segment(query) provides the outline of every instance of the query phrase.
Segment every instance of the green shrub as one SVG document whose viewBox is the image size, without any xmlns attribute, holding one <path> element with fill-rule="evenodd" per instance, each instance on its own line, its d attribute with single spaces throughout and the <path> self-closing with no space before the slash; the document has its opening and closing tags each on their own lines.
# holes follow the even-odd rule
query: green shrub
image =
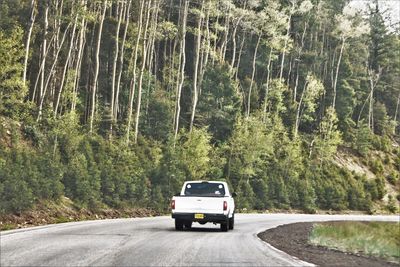
<svg viewBox="0 0 400 267">
<path fill-rule="evenodd" d="M 390 174 L 386 176 L 386 180 L 393 185 L 395 185 L 399 178 L 399 174 L 394 172 L 391 172 Z"/>
<path fill-rule="evenodd" d="M 392 213 L 396 213 L 398 209 L 396 203 L 397 205 L 396 201 L 392 195 L 389 195 L 388 198 L 388 203 L 386 207 L 388 211 Z"/>
<path fill-rule="evenodd" d="M 375 174 L 382 174 L 383 172 L 383 168 L 384 168 L 382 163 L 380 159 L 374 159 L 376 160 L 371 159 L 368 163 L 369 167 L 370 165 L 371 171 Z"/>
</svg>

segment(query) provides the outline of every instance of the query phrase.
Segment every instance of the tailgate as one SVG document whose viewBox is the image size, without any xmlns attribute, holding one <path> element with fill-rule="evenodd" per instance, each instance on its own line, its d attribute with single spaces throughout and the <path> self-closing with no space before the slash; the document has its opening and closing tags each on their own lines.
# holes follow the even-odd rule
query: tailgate
<svg viewBox="0 0 400 267">
<path fill-rule="evenodd" d="M 175 208 L 174 213 L 206 213 L 219 214 L 223 214 L 223 201 L 226 200 L 224 197 L 179 197 L 175 197 Z"/>
</svg>

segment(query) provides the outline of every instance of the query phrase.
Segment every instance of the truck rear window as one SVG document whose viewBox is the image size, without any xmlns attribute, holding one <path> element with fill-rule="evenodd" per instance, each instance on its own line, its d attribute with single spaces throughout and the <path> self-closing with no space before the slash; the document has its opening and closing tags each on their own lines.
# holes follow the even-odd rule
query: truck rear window
<svg viewBox="0 0 400 267">
<path fill-rule="evenodd" d="M 209 183 L 205 182 L 203 183 L 190 183 L 186 184 L 184 192 L 185 196 L 193 196 L 212 197 L 221 197 L 225 196 L 225 189 L 223 184 L 219 183 Z"/>
</svg>

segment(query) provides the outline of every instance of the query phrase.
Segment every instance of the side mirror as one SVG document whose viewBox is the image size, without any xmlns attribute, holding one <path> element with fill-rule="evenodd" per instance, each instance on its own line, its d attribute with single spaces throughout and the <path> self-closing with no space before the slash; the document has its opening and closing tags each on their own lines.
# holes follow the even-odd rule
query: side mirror
<svg viewBox="0 0 400 267">
<path fill-rule="evenodd" d="M 236 197 L 238 195 L 235 193 L 236 192 L 232 193 L 232 197 Z"/>
<path fill-rule="evenodd" d="M 175 196 L 180 196 L 180 192 L 175 194 L 173 195 Z"/>
</svg>

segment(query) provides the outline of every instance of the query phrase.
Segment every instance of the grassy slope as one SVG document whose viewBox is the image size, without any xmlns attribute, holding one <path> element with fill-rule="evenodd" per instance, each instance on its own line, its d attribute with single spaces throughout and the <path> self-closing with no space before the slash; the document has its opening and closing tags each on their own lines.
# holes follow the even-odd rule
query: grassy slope
<svg viewBox="0 0 400 267">
<path fill-rule="evenodd" d="M 160 213 L 150 209 L 144 208 L 122 207 L 118 209 L 115 208 L 101 207 L 92 210 L 85 208 L 79 207 L 68 198 L 62 197 L 58 203 L 51 201 L 42 201 L 35 205 L 34 208 L 17 214 L 6 214 L 0 215 L 0 230 L 7 230 L 42 225 L 67 222 L 88 220 L 122 218 L 145 217 L 161 215 Z"/>
<path fill-rule="evenodd" d="M 328 223 L 315 224 L 310 235 L 310 243 L 314 245 L 319 245 L 346 252 L 349 252 L 357 254 L 361 253 L 370 256 L 380 257 L 395 262 L 400 262 L 400 223 L 378 222 L 330 222 Z"/>
</svg>

